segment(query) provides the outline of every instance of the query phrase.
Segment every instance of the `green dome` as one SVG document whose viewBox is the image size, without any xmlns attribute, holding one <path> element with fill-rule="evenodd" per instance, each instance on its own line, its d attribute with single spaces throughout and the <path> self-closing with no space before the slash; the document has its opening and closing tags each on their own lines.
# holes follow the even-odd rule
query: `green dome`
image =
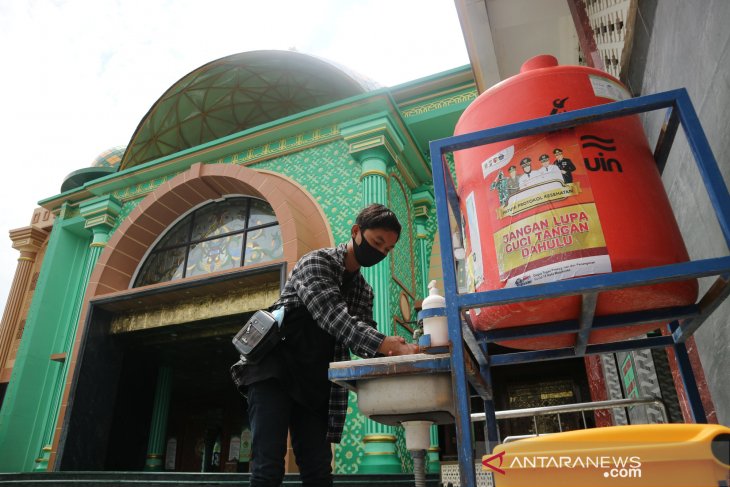
<svg viewBox="0 0 730 487">
<path fill-rule="evenodd" d="M 132 137 L 122 161 L 121 169 L 132 167 L 278 119 L 363 93 L 374 88 L 375 84 L 327 61 L 297 52 L 289 51 L 253 51 L 228 56 L 204 65 L 185 76 L 168 89 L 143 118 Z"/>
<path fill-rule="evenodd" d="M 114 173 L 118 170 L 124 154 L 126 146 L 115 146 L 103 152 L 97 156 L 90 167 L 79 169 L 70 173 L 65 177 L 61 186 L 61 193 L 80 188 L 85 184 L 100 178 Z"/>
<path fill-rule="evenodd" d="M 122 160 L 126 147 L 127 146 L 115 146 L 99 154 L 92 164 L 92 167 L 112 168 L 116 170 L 119 166 Z"/>
</svg>

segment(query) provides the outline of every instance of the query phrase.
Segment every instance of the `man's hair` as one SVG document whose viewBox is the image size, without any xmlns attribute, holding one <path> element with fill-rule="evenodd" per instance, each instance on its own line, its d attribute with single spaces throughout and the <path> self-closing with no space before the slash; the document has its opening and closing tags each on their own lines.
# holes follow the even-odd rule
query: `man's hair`
<svg viewBox="0 0 730 487">
<path fill-rule="evenodd" d="M 395 232 L 399 238 L 401 231 L 401 226 L 394 212 L 383 205 L 379 204 L 372 204 L 361 211 L 358 215 L 355 223 L 359 225 L 361 230 L 381 228 Z"/>
</svg>

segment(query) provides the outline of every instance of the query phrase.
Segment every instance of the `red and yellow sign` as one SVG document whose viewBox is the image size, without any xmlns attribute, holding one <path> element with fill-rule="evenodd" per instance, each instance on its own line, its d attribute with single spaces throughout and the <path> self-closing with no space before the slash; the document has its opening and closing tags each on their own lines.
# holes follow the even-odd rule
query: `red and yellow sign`
<svg viewBox="0 0 730 487">
<path fill-rule="evenodd" d="M 482 213 L 482 217 L 489 218 L 489 228 L 497 229 L 493 234 L 499 277 L 505 288 L 611 271 L 611 265 L 599 217 L 584 164 L 577 164 L 572 161 L 582 161 L 582 155 L 574 136 L 568 131 L 524 140 L 501 151 L 482 163 L 482 172 L 490 190 L 489 203 L 496 211 Z"/>
</svg>

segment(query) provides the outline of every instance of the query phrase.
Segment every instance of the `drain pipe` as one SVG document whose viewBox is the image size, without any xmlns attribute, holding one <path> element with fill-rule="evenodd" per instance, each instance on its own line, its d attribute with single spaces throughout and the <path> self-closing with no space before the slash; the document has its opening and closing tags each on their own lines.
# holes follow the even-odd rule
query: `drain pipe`
<svg viewBox="0 0 730 487">
<path fill-rule="evenodd" d="M 407 421 L 402 423 L 405 429 L 406 443 L 406 447 L 409 451 L 413 459 L 413 467 L 416 487 L 426 487 L 425 472 L 425 463 L 426 451 L 430 445 L 430 428 L 433 423 L 430 421 Z"/>
<path fill-rule="evenodd" d="M 415 487 L 426 487 L 426 482 L 425 475 L 426 469 L 425 460 L 426 454 L 426 450 L 410 450 L 411 455 L 413 460 L 413 468 L 415 479 Z"/>
</svg>

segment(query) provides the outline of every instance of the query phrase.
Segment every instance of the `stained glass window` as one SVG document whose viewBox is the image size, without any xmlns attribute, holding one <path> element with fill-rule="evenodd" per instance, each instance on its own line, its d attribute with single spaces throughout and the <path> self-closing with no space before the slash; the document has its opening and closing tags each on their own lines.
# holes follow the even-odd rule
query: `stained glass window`
<svg viewBox="0 0 730 487">
<path fill-rule="evenodd" d="M 138 272 L 134 287 L 180 279 L 186 277 L 203 275 L 213 272 L 266 262 L 282 258 L 283 254 L 281 231 L 272 208 L 266 201 L 244 197 L 234 197 L 211 203 L 195 210 L 168 229 L 150 253 Z"/>
</svg>

